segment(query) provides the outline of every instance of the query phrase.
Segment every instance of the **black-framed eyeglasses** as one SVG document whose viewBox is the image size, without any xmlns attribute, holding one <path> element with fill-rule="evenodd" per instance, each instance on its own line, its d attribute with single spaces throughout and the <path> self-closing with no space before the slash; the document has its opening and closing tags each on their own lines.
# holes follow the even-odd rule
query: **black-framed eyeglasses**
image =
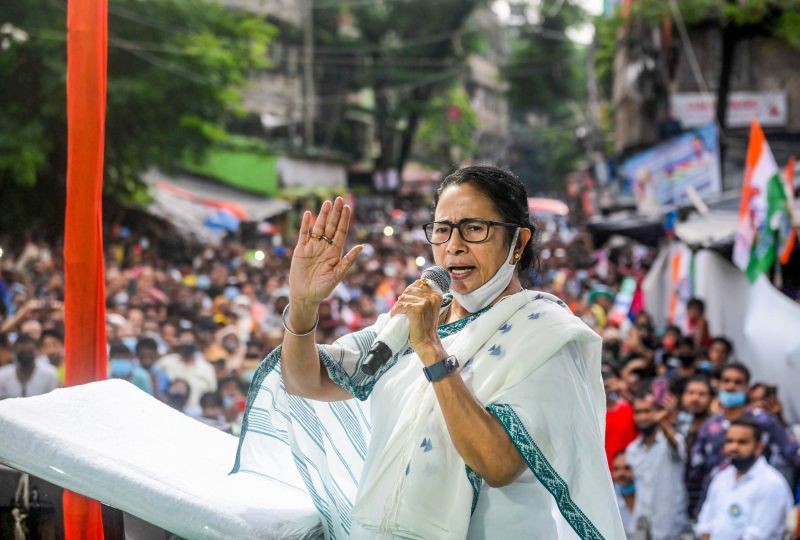
<svg viewBox="0 0 800 540">
<path fill-rule="evenodd" d="M 453 229 L 457 228 L 461 237 L 465 242 L 474 243 L 479 243 L 487 240 L 491 227 L 498 226 L 513 227 L 517 229 L 518 225 L 511 223 L 485 220 L 474 218 L 467 218 L 455 223 L 447 221 L 438 221 L 424 224 L 423 227 L 428 242 L 434 245 L 442 244 L 449 241 L 451 237 Z"/>
</svg>

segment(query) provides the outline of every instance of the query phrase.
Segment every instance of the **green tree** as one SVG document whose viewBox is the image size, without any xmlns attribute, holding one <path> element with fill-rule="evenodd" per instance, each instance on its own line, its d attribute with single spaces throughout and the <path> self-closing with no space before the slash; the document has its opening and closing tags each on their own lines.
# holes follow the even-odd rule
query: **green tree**
<svg viewBox="0 0 800 540">
<path fill-rule="evenodd" d="M 260 19 L 233 11 L 206 0 L 109 0 L 108 86 L 105 159 L 105 194 L 126 198 L 141 189 L 139 174 L 151 164 L 169 169 L 183 154 L 200 156 L 210 144 L 226 138 L 225 122 L 234 115 L 241 114 L 239 90 L 244 86 L 249 70 L 266 65 L 266 49 L 276 30 Z M 14 234 L 46 226 L 54 237 L 60 234 L 63 224 L 66 165 L 66 5 L 64 0 L 29 0 L 25 2 L 5 2 L 0 9 L 0 24 L 7 23 L 27 33 L 27 40 L 10 42 L 0 53 L 0 175 L 0 198 L 5 204 L 0 216 L 0 232 Z"/>
<path fill-rule="evenodd" d="M 539 22 L 521 28 L 512 41 L 511 57 L 505 71 L 509 86 L 508 96 L 512 109 L 512 117 L 515 121 L 512 167 L 527 181 L 531 190 L 535 192 L 563 191 L 567 174 L 574 169 L 578 161 L 585 153 L 576 139 L 576 131 L 581 123 L 583 103 L 585 99 L 585 49 L 567 38 L 567 30 L 587 20 L 585 12 L 573 0 L 543 0 L 539 6 Z M 533 123 L 526 121 L 532 114 L 537 119 Z"/>
<path fill-rule="evenodd" d="M 418 146 L 424 150 L 423 158 L 430 162 L 434 167 L 445 169 L 451 169 L 470 156 L 477 149 L 474 137 L 477 126 L 477 116 L 471 106 L 468 94 L 461 84 L 457 84 L 450 89 L 446 95 L 436 97 L 431 100 L 427 113 L 421 123 L 417 139 Z"/>
<path fill-rule="evenodd" d="M 374 165 L 378 169 L 395 168 L 401 170 L 410 153 L 421 122 L 431 107 L 431 100 L 447 93 L 457 79 L 466 72 L 465 59 L 474 44 L 474 35 L 466 28 L 469 17 L 485 0 L 408 0 L 401 2 L 357 2 L 336 10 L 324 9 L 324 2 L 317 2 L 315 14 L 315 31 L 318 56 L 317 73 L 323 87 L 331 89 L 333 95 L 339 94 L 343 89 L 354 90 L 370 89 L 375 102 L 357 110 L 372 116 L 378 143 L 378 150 Z M 355 107 L 346 107 L 338 100 L 334 100 L 325 116 L 328 127 L 326 141 L 352 141 L 343 120 Z M 351 32 L 340 32 L 343 16 L 351 21 Z M 338 130 L 334 137 L 332 130 Z"/>
</svg>

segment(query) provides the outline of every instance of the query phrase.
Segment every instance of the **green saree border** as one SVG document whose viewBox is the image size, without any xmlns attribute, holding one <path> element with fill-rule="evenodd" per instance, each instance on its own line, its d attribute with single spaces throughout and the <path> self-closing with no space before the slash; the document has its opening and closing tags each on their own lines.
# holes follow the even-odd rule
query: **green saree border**
<svg viewBox="0 0 800 540">
<path fill-rule="evenodd" d="M 582 540 L 604 540 L 603 536 L 592 522 L 571 498 L 568 485 L 552 466 L 526 429 L 524 425 L 511 406 L 504 404 L 493 404 L 486 407 L 488 411 L 496 417 L 532 472 L 554 498 L 561 514 Z"/>
</svg>

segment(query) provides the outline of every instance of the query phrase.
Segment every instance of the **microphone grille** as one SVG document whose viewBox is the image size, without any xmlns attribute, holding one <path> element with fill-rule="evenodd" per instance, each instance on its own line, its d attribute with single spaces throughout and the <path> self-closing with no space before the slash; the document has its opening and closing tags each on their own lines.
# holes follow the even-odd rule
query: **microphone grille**
<svg viewBox="0 0 800 540">
<path fill-rule="evenodd" d="M 443 294 L 448 292 L 450 287 L 451 281 L 450 277 L 446 271 L 442 267 L 436 266 L 432 266 L 424 270 L 421 277 L 426 279 L 438 288 Z"/>
</svg>

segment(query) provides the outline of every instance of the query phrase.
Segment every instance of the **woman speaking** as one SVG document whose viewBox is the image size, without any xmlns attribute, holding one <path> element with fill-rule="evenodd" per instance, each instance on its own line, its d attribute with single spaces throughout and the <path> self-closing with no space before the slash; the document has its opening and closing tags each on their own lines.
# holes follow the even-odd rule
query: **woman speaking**
<svg viewBox="0 0 800 540">
<path fill-rule="evenodd" d="M 435 192 L 433 221 L 423 226 L 436 264 L 448 272 L 452 285 L 446 299 L 424 278 L 409 285 L 390 312 L 368 328 L 343 337 L 330 346 L 314 343 L 318 307 L 350 269 L 362 247 L 357 246 L 344 253 L 351 212 L 341 199 L 324 202 L 314 225 L 309 211 L 303 216 L 290 270 L 290 302 L 284 313 L 285 335 L 282 345 L 265 358 L 253 380 L 235 471 L 268 467 L 268 455 L 281 443 L 290 447 L 298 470 L 314 500 L 329 537 L 360 539 L 396 538 L 433 539 L 478 538 L 624 538 L 603 449 L 605 402 L 600 370 L 601 339 L 552 295 L 523 289 L 519 272 L 530 267 L 536 255 L 524 186 L 514 175 L 494 167 L 478 166 L 460 169 L 446 178 Z M 394 315 L 408 317 L 408 349 L 397 353 L 371 376 L 361 370 L 374 339 Z"/>
</svg>

